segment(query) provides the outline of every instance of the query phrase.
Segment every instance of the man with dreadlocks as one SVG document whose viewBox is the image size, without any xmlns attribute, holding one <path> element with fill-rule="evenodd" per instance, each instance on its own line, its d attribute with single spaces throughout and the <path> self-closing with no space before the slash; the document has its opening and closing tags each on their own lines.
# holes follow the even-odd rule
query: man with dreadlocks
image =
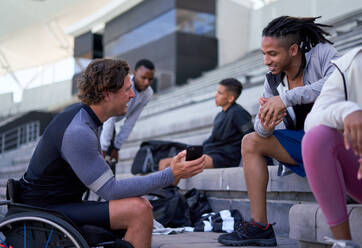
<svg viewBox="0 0 362 248">
<path fill-rule="evenodd" d="M 277 159 L 280 163 L 301 176 L 305 176 L 301 152 L 301 141 L 304 134 L 303 128 L 305 118 L 312 107 L 313 103 L 319 94 L 325 81 L 334 70 L 334 66 L 329 61 L 338 57 L 337 53 L 329 40 L 324 37 L 329 34 L 321 28 L 329 26 L 314 22 L 319 17 L 305 18 L 299 18 L 287 16 L 281 16 L 271 21 L 263 30 L 261 48 L 264 55 L 264 64 L 269 68 L 264 85 L 264 91 L 259 100 L 261 106 L 258 113 L 254 124 L 255 132 L 245 135 L 242 141 L 242 153 L 244 172 L 250 203 L 251 221 L 245 221 L 237 225 L 235 232 L 221 235 L 218 240 L 223 244 L 244 246 L 248 245 L 267 246 L 276 246 L 277 244 L 272 224 L 268 224 L 266 206 L 266 192 L 268 181 L 268 171 L 264 156 L 269 156 Z"/>
</svg>

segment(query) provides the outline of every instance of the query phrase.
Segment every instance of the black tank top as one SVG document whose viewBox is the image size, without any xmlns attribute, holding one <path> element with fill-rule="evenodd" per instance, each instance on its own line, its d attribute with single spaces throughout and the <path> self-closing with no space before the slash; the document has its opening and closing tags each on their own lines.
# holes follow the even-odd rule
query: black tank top
<svg viewBox="0 0 362 248">
<path fill-rule="evenodd" d="M 314 103 L 310 103 L 308 104 L 304 104 L 292 106 L 295 113 L 296 119 L 295 130 L 299 130 L 304 129 L 304 124 L 306 117 L 311 110 L 313 106 Z"/>
</svg>

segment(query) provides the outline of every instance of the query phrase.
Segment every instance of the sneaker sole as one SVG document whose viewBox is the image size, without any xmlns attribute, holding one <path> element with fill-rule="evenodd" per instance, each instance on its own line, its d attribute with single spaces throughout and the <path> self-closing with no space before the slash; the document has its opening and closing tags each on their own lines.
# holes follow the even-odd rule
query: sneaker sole
<svg viewBox="0 0 362 248">
<path fill-rule="evenodd" d="M 218 242 L 225 245 L 230 246 L 261 246 L 265 247 L 270 246 L 277 246 L 277 243 L 275 238 L 273 239 L 258 239 L 250 240 L 238 241 L 228 240 L 218 239 Z"/>
</svg>

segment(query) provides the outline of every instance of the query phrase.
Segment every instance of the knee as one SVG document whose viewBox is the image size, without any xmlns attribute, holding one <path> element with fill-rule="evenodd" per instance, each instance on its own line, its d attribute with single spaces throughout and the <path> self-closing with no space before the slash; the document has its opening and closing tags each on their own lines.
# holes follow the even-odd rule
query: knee
<svg viewBox="0 0 362 248">
<path fill-rule="evenodd" d="M 141 219 L 138 217 L 142 216 L 142 218 L 146 218 L 148 215 L 151 219 L 153 218 L 152 213 L 152 206 L 148 200 L 144 198 L 140 197 L 135 197 L 131 198 L 127 198 L 126 201 L 127 199 L 126 206 L 124 200 L 126 199 L 120 200 L 115 200 L 115 204 L 113 209 L 115 217 L 116 216 L 122 216 L 124 215 L 125 207 L 127 208 L 126 213 L 127 211 L 127 216 L 131 219 Z"/>
<path fill-rule="evenodd" d="M 140 197 L 136 197 L 138 198 L 133 198 L 133 203 L 131 207 L 137 216 L 143 215 L 141 216 L 151 216 L 152 218 L 152 206 L 148 200 L 144 198 Z"/>
<path fill-rule="evenodd" d="M 305 169 L 308 175 L 313 171 L 319 170 L 322 166 L 320 162 L 320 159 L 332 156 L 333 151 L 335 146 L 338 145 L 338 136 L 342 136 L 337 130 L 323 125 L 319 125 L 309 130 L 304 136 L 302 142 L 302 155 Z"/>
<path fill-rule="evenodd" d="M 325 150 L 329 145 L 332 145 L 332 141 L 334 136 L 339 134 L 338 133 L 335 129 L 322 125 L 321 125 L 314 127 L 307 132 L 304 136 L 302 142 L 302 149 L 303 155 L 309 156 L 317 151 Z"/>
<path fill-rule="evenodd" d="M 257 134 L 258 133 L 253 132 L 248 134 L 243 137 L 242 142 L 241 150 L 243 158 L 246 155 L 251 154 L 255 154 L 255 153 L 257 150 L 260 138 Z"/>
</svg>

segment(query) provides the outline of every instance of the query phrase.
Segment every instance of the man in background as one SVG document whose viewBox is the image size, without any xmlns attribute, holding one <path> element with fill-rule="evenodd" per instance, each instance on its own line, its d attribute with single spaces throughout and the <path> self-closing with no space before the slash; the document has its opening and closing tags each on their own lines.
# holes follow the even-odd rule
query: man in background
<svg viewBox="0 0 362 248">
<path fill-rule="evenodd" d="M 150 100 L 153 94 L 153 91 L 151 87 L 154 77 L 155 66 L 150 60 L 142 59 L 136 63 L 134 72 L 131 77 L 132 89 L 136 96 L 130 100 L 128 104 L 128 109 L 125 115 L 111 117 L 104 123 L 100 138 L 103 155 L 109 162 L 116 163 L 118 160 L 118 152 L 123 144 L 128 138 L 133 129 L 136 122 L 142 111 Z M 115 123 L 120 121 L 126 119 L 117 134 L 115 130 Z"/>
</svg>

